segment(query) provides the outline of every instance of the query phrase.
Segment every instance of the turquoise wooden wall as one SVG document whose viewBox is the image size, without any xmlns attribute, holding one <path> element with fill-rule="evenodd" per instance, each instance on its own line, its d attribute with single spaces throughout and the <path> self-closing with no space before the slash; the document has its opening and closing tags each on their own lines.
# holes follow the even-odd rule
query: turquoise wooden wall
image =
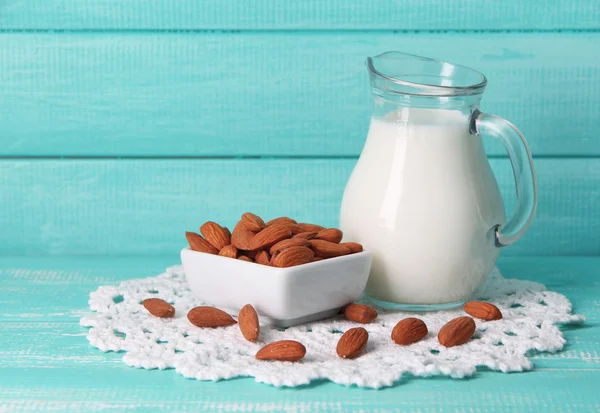
<svg viewBox="0 0 600 413">
<path fill-rule="evenodd" d="M 270 217 L 284 214 L 335 226 L 343 187 L 362 146 L 368 124 L 370 104 L 364 58 L 388 50 L 400 50 L 466 64 L 485 73 L 490 81 L 481 108 L 514 121 L 527 136 L 534 154 L 540 186 L 539 214 L 527 236 L 504 253 L 520 255 L 596 255 L 600 253 L 600 22 L 600 6 L 596 0 L 522 2 L 515 0 L 376 0 L 302 0 L 293 2 L 280 0 L 206 0 L 48 0 L 40 1 L 2 0 L 0 12 L 0 254 L 173 254 L 186 242 L 181 234 L 210 218 L 232 224 L 241 213 L 249 209 Z M 501 147 L 490 143 L 487 149 L 510 210 L 515 198 L 509 163 Z"/>
</svg>

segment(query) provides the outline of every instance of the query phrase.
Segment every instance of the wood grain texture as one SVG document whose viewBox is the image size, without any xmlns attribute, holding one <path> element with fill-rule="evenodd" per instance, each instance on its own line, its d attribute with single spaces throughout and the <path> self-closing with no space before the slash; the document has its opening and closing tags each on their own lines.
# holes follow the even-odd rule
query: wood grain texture
<svg viewBox="0 0 600 413">
<path fill-rule="evenodd" d="M 0 257 L 0 333 L 5 339 L 0 347 L 0 410 L 7 412 L 157 411 L 190 412 L 206 411 L 215 412 L 394 412 L 399 411 L 442 412 L 539 412 L 556 411 L 589 413 L 598 410 L 597 383 L 600 378 L 600 367 L 597 350 L 598 334 L 597 324 L 600 318 L 598 271 L 600 258 L 570 257 L 501 258 L 499 265 L 505 275 L 546 283 L 551 288 L 567 295 L 573 302 L 575 311 L 589 316 L 587 324 L 567 328 L 564 333 L 569 345 L 564 351 L 553 355 L 534 356 L 536 370 L 527 373 L 509 374 L 483 371 L 468 380 L 406 378 L 394 387 L 378 391 L 349 388 L 326 382 L 319 382 L 296 389 L 279 389 L 255 383 L 251 378 L 213 383 L 188 380 L 169 371 L 155 372 L 127 367 L 120 360 L 122 354 L 101 352 L 89 346 L 84 336 L 85 330 L 76 323 L 87 306 L 87 294 L 100 284 L 111 284 L 130 278 L 154 275 L 173 262 L 173 257 L 38 257 Z M 69 290 L 66 300 L 56 286 Z"/>
<path fill-rule="evenodd" d="M 389 32 L 299 33 L 206 33 L 8 33 L 0 34 L 0 85 L 2 89 L 0 155 L 19 156 L 216 156 L 256 155 L 279 156 L 355 156 L 360 153 L 367 131 L 371 104 L 364 61 L 367 56 L 394 49 L 460 62 L 487 74 L 489 83 L 481 109 L 509 118 L 523 130 L 535 155 L 600 155 L 600 142 L 597 137 L 600 124 L 600 33 L 393 33 Z M 490 153 L 504 155 L 504 149 L 498 145 L 490 146 Z"/>
<path fill-rule="evenodd" d="M 47 160 L 43 161 L 9 160 L 0 161 L 0 184 L 2 199 L 0 206 L 0 254 L 118 254 L 175 254 L 185 245 L 184 230 L 197 230 L 204 221 L 213 220 L 231 227 L 243 212 L 252 211 L 268 219 L 283 215 L 328 226 L 337 226 L 339 208 L 345 184 L 356 160 L 351 159 L 222 159 L 218 160 Z M 600 251 L 600 234 L 597 230 L 600 223 L 600 159 L 540 159 L 536 161 L 539 190 L 539 209 L 533 225 L 523 239 L 505 250 L 503 254 L 536 255 L 597 255 Z M 514 180 L 508 160 L 500 158 L 491 160 L 509 212 L 515 204 Z"/>
<path fill-rule="evenodd" d="M 260 0 L 252 2 L 252 6 L 242 0 L 126 0 L 95 0 L 91 2 L 80 0 L 45 0 L 36 4 L 20 0 L 3 0 L 0 6 L 0 29 L 210 29 L 250 29 L 254 30 L 301 29 L 317 29 L 324 30 L 347 29 L 445 30 L 526 29 L 542 30 L 557 29 L 600 29 L 600 11 L 595 0 L 566 1 L 562 0 L 542 0 L 534 2 L 520 2 L 516 0 L 459 0 L 455 1 L 439 0 L 362 1 L 358 0 L 303 0 L 299 1 L 271 0 Z"/>
</svg>

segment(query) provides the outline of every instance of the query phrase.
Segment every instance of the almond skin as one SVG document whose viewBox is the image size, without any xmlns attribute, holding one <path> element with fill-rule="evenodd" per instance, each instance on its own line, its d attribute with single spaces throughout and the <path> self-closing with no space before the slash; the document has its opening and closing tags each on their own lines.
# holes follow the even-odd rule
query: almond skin
<svg viewBox="0 0 600 413">
<path fill-rule="evenodd" d="M 314 257 L 314 252 L 310 249 L 306 247 L 302 246 L 293 246 L 283 250 L 278 253 L 272 263 L 273 266 L 278 267 L 290 267 L 305 264 L 311 262 Z"/>
<path fill-rule="evenodd" d="M 292 233 L 290 229 L 286 226 L 278 225 L 274 225 L 267 227 L 255 235 L 252 239 L 250 243 L 250 249 L 253 250 L 265 249 L 269 248 L 273 245 L 282 240 L 291 237 Z"/>
<path fill-rule="evenodd" d="M 298 225 L 306 232 L 317 232 L 317 233 L 322 230 L 325 229 L 324 227 L 319 225 L 306 223 L 299 223 Z"/>
<path fill-rule="evenodd" d="M 467 302 L 464 306 L 464 311 L 468 314 L 476 318 L 488 321 L 499 320 L 503 318 L 501 311 L 496 306 L 492 304 L 487 302 L 476 301 Z"/>
<path fill-rule="evenodd" d="M 323 240 L 314 239 L 310 241 L 311 243 L 311 248 L 314 252 L 316 256 L 324 258 L 331 258 L 345 255 L 350 254 L 350 249 L 342 245 L 327 241 Z"/>
<path fill-rule="evenodd" d="M 258 316 L 253 306 L 249 304 L 247 304 L 240 310 L 238 318 L 239 325 L 241 332 L 245 339 L 251 342 L 256 342 L 259 336 L 260 330 L 259 321 Z"/>
<path fill-rule="evenodd" d="M 310 232 L 303 232 L 293 235 L 294 240 L 295 239 L 298 238 L 302 239 L 311 240 L 317 236 L 318 232 L 312 232 L 308 231 Z"/>
<path fill-rule="evenodd" d="M 363 247 L 361 244 L 354 242 L 345 242 L 340 244 L 341 245 L 349 249 L 351 254 L 358 253 L 363 251 Z"/>
<path fill-rule="evenodd" d="M 164 318 L 169 318 L 173 317 L 175 313 L 175 309 L 172 305 L 165 301 L 161 299 L 157 298 L 150 298 L 143 301 L 143 305 L 149 313 L 157 317 Z"/>
<path fill-rule="evenodd" d="M 464 344 L 470 340 L 475 331 L 476 327 L 474 320 L 470 317 L 465 316 L 459 317 L 452 320 L 443 326 L 438 333 L 438 340 L 444 347 L 452 347 Z"/>
<path fill-rule="evenodd" d="M 369 336 L 368 331 L 361 327 L 358 327 L 347 330 L 342 336 L 338 342 L 336 349 L 338 356 L 342 358 L 356 358 L 363 351 L 367 344 Z"/>
<path fill-rule="evenodd" d="M 297 221 L 294 220 L 288 217 L 278 217 L 267 222 L 265 226 L 280 225 L 284 225 L 297 224 Z"/>
<path fill-rule="evenodd" d="M 365 324 L 369 323 L 375 319 L 378 315 L 377 311 L 371 307 L 363 304 L 350 304 L 344 308 L 344 316 L 349 320 Z"/>
<path fill-rule="evenodd" d="M 318 239 L 328 241 L 336 244 L 340 243 L 343 237 L 343 233 L 341 230 L 334 228 L 330 228 L 319 231 L 314 239 Z"/>
<path fill-rule="evenodd" d="M 295 246 L 300 246 L 309 247 L 310 244 L 308 240 L 300 238 L 291 238 L 289 239 L 285 239 L 275 244 L 271 247 L 269 252 L 272 254 L 277 251 L 281 251 L 287 248 Z"/>
<path fill-rule="evenodd" d="M 265 222 L 258 216 L 249 212 L 247 212 L 242 215 L 241 222 L 243 222 L 243 226 L 248 230 L 252 232 L 258 232 L 265 228 L 266 226 Z"/>
<path fill-rule="evenodd" d="M 256 359 L 261 360 L 292 361 L 293 362 L 302 359 L 306 353 L 306 349 L 304 345 L 296 341 L 290 340 L 283 340 L 268 344 L 259 350 L 256 354 Z"/>
<path fill-rule="evenodd" d="M 235 246 L 231 245 L 227 245 L 221 249 L 218 255 L 230 258 L 237 258 L 238 256 L 238 250 Z"/>
<path fill-rule="evenodd" d="M 314 257 L 312 261 L 313 262 L 324 260 L 324 258 L 318 257 Z"/>
<path fill-rule="evenodd" d="M 234 228 L 231 238 L 231 242 L 234 246 L 240 250 L 251 250 L 251 240 L 255 237 L 255 233 L 252 232 L 246 229 L 242 223 L 243 222 L 239 222 Z"/>
<path fill-rule="evenodd" d="M 194 251 L 202 252 L 212 254 L 217 254 L 219 251 L 209 243 L 200 235 L 193 232 L 186 232 L 185 234 L 189 244 L 190 248 Z"/>
<path fill-rule="evenodd" d="M 256 263 L 264 265 L 270 265 L 270 260 L 271 258 L 268 252 L 263 250 L 261 250 L 256 254 L 255 261 Z"/>
<path fill-rule="evenodd" d="M 397 323 L 392 332 L 391 337 L 396 344 L 403 345 L 409 345 L 418 341 L 427 336 L 428 332 L 426 324 L 420 319 L 411 317 L 402 320 Z"/>
<path fill-rule="evenodd" d="M 237 258 L 240 260 L 248 262 L 254 262 L 254 260 L 253 259 L 249 257 L 244 255 L 241 255 Z"/>
<path fill-rule="evenodd" d="M 214 247 L 218 250 L 221 250 L 225 246 L 231 244 L 231 238 L 223 228 L 218 224 L 214 222 L 210 221 L 203 224 L 200 228 L 200 230 L 205 239 Z"/>
<path fill-rule="evenodd" d="M 198 327 L 213 327 L 228 326 L 237 323 L 229 314 L 217 308 L 206 306 L 200 306 L 191 309 L 187 315 L 188 320 L 194 325 Z"/>
<path fill-rule="evenodd" d="M 230 239 L 231 237 L 231 232 L 227 227 L 223 227 L 223 229 L 226 234 Z"/>
</svg>

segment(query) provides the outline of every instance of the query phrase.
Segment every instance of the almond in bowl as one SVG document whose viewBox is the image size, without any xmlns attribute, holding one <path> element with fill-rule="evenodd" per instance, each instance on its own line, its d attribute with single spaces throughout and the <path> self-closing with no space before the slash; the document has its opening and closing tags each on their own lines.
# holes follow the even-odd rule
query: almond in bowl
<svg viewBox="0 0 600 413">
<path fill-rule="evenodd" d="M 264 322 L 281 327 L 286 327 L 333 316 L 344 306 L 359 299 L 366 285 L 371 265 L 372 257 L 370 252 L 362 250 L 362 245 L 353 242 L 341 243 L 341 231 L 305 223 L 299 223 L 290 218 L 282 217 L 265 222 L 255 214 L 245 213 L 231 233 L 224 227 L 212 222 L 202 225 L 202 235 L 193 232 L 185 233 L 190 247 L 182 250 L 181 257 L 190 289 L 201 300 L 224 310 L 230 314 L 237 315 L 241 308 L 250 302 Z"/>
</svg>

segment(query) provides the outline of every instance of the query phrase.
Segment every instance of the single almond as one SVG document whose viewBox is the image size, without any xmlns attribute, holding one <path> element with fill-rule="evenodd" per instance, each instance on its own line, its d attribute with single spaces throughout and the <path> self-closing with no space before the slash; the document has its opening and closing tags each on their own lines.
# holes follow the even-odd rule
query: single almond
<svg viewBox="0 0 600 413">
<path fill-rule="evenodd" d="M 492 304 L 487 302 L 476 301 L 467 302 L 464 306 L 464 311 L 470 315 L 476 318 L 489 321 L 495 320 L 499 320 L 503 318 L 501 311 L 496 306 Z"/>
<path fill-rule="evenodd" d="M 297 221 L 294 220 L 288 217 L 279 217 L 266 222 L 266 226 L 278 225 L 297 224 Z"/>
<path fill-rule="evenodd" d="M 237 323 L 228 313 L 216 308 L 207 306 L 200 306 L 191 309 L 187 315 L 188 320 L 194 325 L 200 327 L 211 327 L 228 326 Z"/>
<path fill-rule="evenodd" d="M 250 249 L 253 250 L 266 249 L 271 247 L 271 246 L 284 239 L 291 237 L 292 233 L 287 226 L 277 225 L 273 225 L 268 227 L 267 227 L 256 234 L 252 239 L 250 243 Z"/>
<path fill-rule="evenodd" d="M 288 228 L 289 228 L 292 233 L 292 236 L 301 233 L 306 232 L 303 228 L 296 224 L 290 224 L 283 224 Z"/>
<path fill-rule="evenodd" d="M 334 243 L 340 243 L 343 237 L 343 233 L 341 230 L 334 228 L 330 228 L 319 231 L 314 239 L 318 239 L 328 241 Z"/>
<path fill-rule="evenodd" d="M 361 304 L 353 304 L 355 303 L 347 305 L 344 309 L 344 316 L 349 320 L 365 324 L 369 323 L 375 319 L 378 315 L 377 311 L 373 308 L 367 305 Z"/>
<path fill-rule="evenodd" d="M 363 351 L 367 344 L 369 336 L 367 330 L 361 327 L 358 327 L 350 329 L 344 333 L 338 342 L 336 349 L 338 356 L 342 358 L 356 358 Z"/>
<path fill-rule="evenodd" d="M 438 340 L 444 347 L 451 347 L 464 344 L 470 340 L 475 331 L 476 327 L 474 320 L 470 317 L 465 316 L 459 317 L 452 320 L 443 326 L 438 333 Z"/>
<path fill-rule="evenodd" d="M 306 223 L 299 223 L 298 225 L 306 232 L 317 232 L 317 233 L 322 230 L 325 229 L 324 227 L 319 225 Z"/>
<path fill-rule="evenodd" d="M 221 249 L 218 255 L 230 258 L 237 258 L 238 256 L 238 249 L 233 245 L 227 245 Z"/>
<path fill-rule="evenodd" d="M 237 258 L 240 260 L 248 262 L 253 262 L 255 261 L 251 258 L 245 255 L 241 255 Z"/>
<path fill-rule="evenodd" d="M 165 301 L 161 299 L 157 298 L 150 298 L 143 301 L 143 305 L 149 313 L 157 317 L 164 318 L 169 318 L 173 317 L 175 313 L 175 309 L 172 305 Z"/>
<path fill-rule="evenodd" d="M 426 324 L 420 319 L 411 317 L 402 320 L 398 322 L 392 331 L 391 338 L 396 344 L 403 345 L 408 345 L 416 342 L 427 336 L 428 332 Z"/>
<path fill-rule="evenodd" d="M 234 227 L 231 238 L 231 242 L 234 246 L 240 250 L 250 250 L 251 241 L 255 237 L 255 233 L 250 231 L 245 228 L 241 221 Z"/>
<path fill-rule="evenodd" d="M 209 243 L 200 235 L 196 233 L 192 232 L 186 232 L 185 234 L 190 247 L 194 251 L 202 252 L 212 254 L 217 254 L 219 251 Z"/>
<path fill-rule="evenodd" d="M 266 265 L 270 265 L 270 259 L 271 259 L 270 255 L 267 251 L 263 250 L 259 250 L 261 251 L 258 251 L 255 257 L 255 262 L 259 264 Z"/>
<path fill-rule="evenodd" d="M 310 249 L 311 248 L 314 252 L 316 256 L 324 258 L 331 258 L 346 255 L 350 253 L 350 249 L 342 245 L 331 242 L 323 240 L 314 239 L 310 241 L 311 245 Z"/>
<path fill-rule="evenodd" d="M 290 267 L 305 264 L 311 262 L 314 256 L 314 252 L 310 249 L 306 247 L 302 246 L 293 246 L 280 251 L 274 260 L 272 264 L 276 267 Z"/>
<path fill-rule="evenodd" d="M 274 244 L 270 249 L 270 253 L 272 254 L 277 251 L 281 251 L 287 248 L 294 246 L 301 246 L 308 247 L 310 244 L 308 240 L 300 238 L 288 238 L 290 239 L 285 239 Z"/>
<path fill-rule="evenodd" d="M 203 224 L 200 228 L 200 230 L 205 239 L 214 247 L 218 250 L 221 250 L 225 246 L 231 244 L 231 238 L 223 228 L 218 224 L 214 222 L 210 221 Z"/>
<path fill-rule="evenodd" d="M 265 224 L 263 220 L 258 216 L 249 212 L 247 212 L 242 215 L 241 221 L 246 229 L 253 232 L 258 232 L 265 228 Z"/>
<path fill-rule="evenodd" d="M 282 340 L 268 344 L 260 349 L 256 354 L 256 359 L 261 360 L 289 361 L 293 362 L 301 359 L 305 356 L 306 352 L 305 346 L 299 342 L 291 340 Z"/>
<path fill-rule="evenodd" d="M 361 244 L 354 242 L 345 242 L 340 244 L 341 245 L 349 249 L 351 254 L 358 253 L 363 251 L 363 247 Z"/>
<path fill-rule="evenodd" d="M 308 231 L 310 232 L 303 232 L 293 235 L 293 238 L 297 238 L 309 240 L 315 238 L 318 232 L 312 232 Z"/>
<path fill-rule="evenodd" d="M 248 341 L 252 342 L 256 342 L 258 338 L 260 331 L 259 321 L 258 316 L 253 306 L 247 303 L 240 311 L 238 317 L 239 326 L 242 334 Z"/>
</svg>

